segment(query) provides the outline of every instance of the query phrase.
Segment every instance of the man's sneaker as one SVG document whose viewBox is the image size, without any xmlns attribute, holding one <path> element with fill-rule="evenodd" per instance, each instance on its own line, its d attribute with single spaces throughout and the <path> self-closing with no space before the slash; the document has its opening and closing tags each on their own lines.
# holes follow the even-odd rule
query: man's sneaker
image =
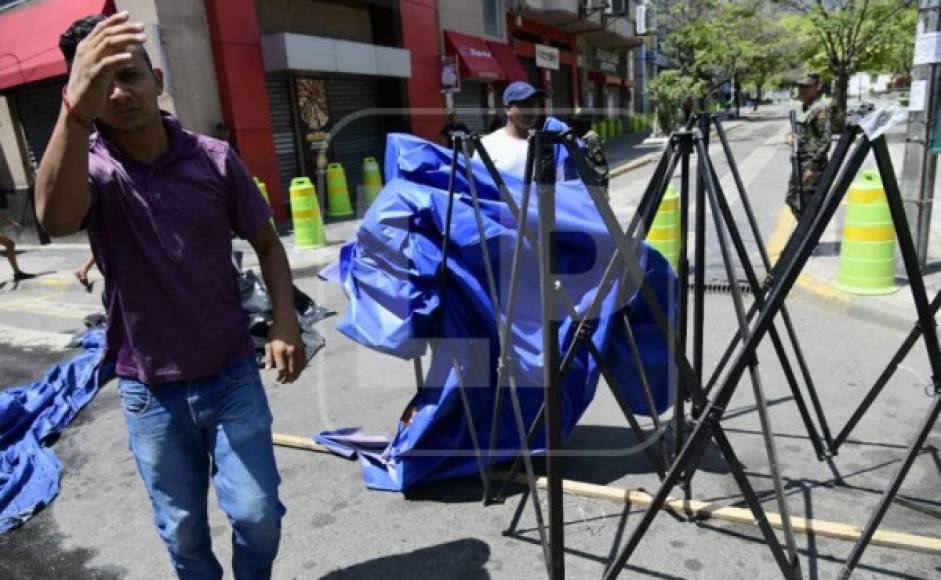
<svg viewBox="0 0 941 580">
<path fill-rule="evenodd" d="M 37 274 L 32 274 L 21 271 L 14 273 L 14 281 L 17 282 L 24 280 L 35 278 Z"/>
</svg>

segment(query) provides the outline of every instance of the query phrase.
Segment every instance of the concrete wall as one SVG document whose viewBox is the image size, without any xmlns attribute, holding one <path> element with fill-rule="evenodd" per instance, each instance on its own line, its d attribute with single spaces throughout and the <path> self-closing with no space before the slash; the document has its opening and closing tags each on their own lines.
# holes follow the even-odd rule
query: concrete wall
<svg viewBox="0 0 941 580">
<path fill-rule="evenodd" d="M 167 89 L 160 99 L 160 106 L 176 115 L 187 129 L 211 135 L 216 135 L 215 125 L 223 120 L 204 4 L 196 0 L 182 2 L 175 0 L 115 0 L 117 10 L 128 10 L 133 20 L 140 21 L 147 25 L 148 39 L 145 45 L 155 66 L 163 68 L 167 78 Z"/>
<path fill-rule="evenodd" d="M 6 97 L 0 94 L 0 190 L 10 190 L 26 188 L 28 186 L 24 166 L 17 139 L 17 129 L 14 125 Z"/>
<path fill-rule="evenodd" d="M 484 27 L 483 4 L 480 0 L 438 0 L 438 10 L 440 30 L 451 30 L 472 36 L 480 37 L 501 42 L 506 42 L 506 26 L 503 27 L 505 34 L 501 37 L 493 37 L 485 34 Z"/>
<path fill-rule="evenodd" d="M 275 33 L 287 32 L 367 43 L 373 43 L 369 10 L 366 5 L 356 6 L 341 3 L 323 2 L 308 0 L 255 0 L 260 33 L 263 35 Z"/>
</svg>

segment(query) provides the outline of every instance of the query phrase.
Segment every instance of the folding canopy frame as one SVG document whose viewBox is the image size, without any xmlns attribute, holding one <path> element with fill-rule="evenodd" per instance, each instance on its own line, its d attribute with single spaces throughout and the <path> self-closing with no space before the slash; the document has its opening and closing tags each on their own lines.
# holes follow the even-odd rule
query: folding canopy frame
<svg viewBox="0 0 941 580">
<path fill-rule="evenodd" d="M 508 390 L 521 448 L 508 483 L 522 464 L 528 489 L 514 519 L 530 495 L 550 578 L 564 578 L 564 538 L 560 463 L 561 433 L 561 384 L 575 354 L 586 347 L 608 385 L 663 483 L 629 540 L 610 561 L 603 577 L 614 578 L 626 564 L 674 486 L 690 481 L 710 438 L 716 442 L 784 577 L 793 578 L 801 575 L 791 523 L 777 466 L 773 432 L 758 372 L 756 350 L 766 335 L 770 336 L 819 460 L 833 456 L 921 335 L 928 350 L 936 394 L 941 394 L 941 352 L 934 329 L 933 315 L 941 305 L 941 294 L 929 305 L 884 138 L 868 139 L 857 124 L 847 125 L 822 178 L 815 197 L 775 265 L 771 265 L 721 123 L 714 117 L 700 116 L 698 130 L 678 131 L 671 138 L 628 228 L 622 230 L 572 132 L 535 131 L 530 136 L 523 190 L 517 205 L 476 134 L 455 140 L 444 239 L 449 239 L 459 154 L 481 158 L 518 226 L 505 313 L 502 309 L 487 244 L 481 244 L 488 286 L 498 325 L 500 357 L 489 453 L 483 454 L 470 416 L 469 423 L 484 489 L 484 504 L 502 500 L 505 488 L 494 494 L 497 422 L 504 390 Z M 905 265 L 912 283 L 919 322 L 837 439 L 832 439 L 784 301 L 870 150 L 874 153 L 885 188 Z M 694 364 L 686 356 L 686 291 L 681 294 L 679 334 L 663 312 L 638 262 L 637 253 L 678 163 L 682 168 L 680 277 L 688 276 L 689 164 L 693 152 L 698 156 L 695 249 L 698 264 L 704 263 L 706 203 L 710 205 L 739 328 L 708 384 L 700 380 L 704 279 L 698 266 L 695 279 Z M 646 435 L 590 338 L 592 324 L 622 267 L 620 292 L 636 291 L 650 311 L 661 334 L 669 341 L 678 373 L 674 425 L 676 448 L 672 458 L 663 441 L 664 428 L 655 416 L 655 433 Z M 551 265 L 556 263 L 553 244 L 544 243 L 555 231 L 555 152 L 559 145 L 568 153 L 616 247 L 590 307 L 580 316 Z M 509 335 L 517 296 L 519 264 L 525 243 L 539 251 L 546 401 L 531 425 L 524 425 L 513 373 Z M 721 426 L 722 416 L 746 369 L 751 377 L 788 553 L 784 551 Z M 707 150 L 710 124 L 715 125 L 768 276 L 759 283 Z M 846 564 L 844 578 L 854 569 L 940 413 L 937 397 L 902 464 Z M 530 449 L 541 422 L 545 422 L 548 511 L 548 533 L 540 504 Z M 780 314 L 824 437 L 818 435 L 773 321 Z M 560 351 L 558 305 L 576 322 L 574 339 L 564 354 Z M 736 253 L 755 299 L 747 313 L 734 271 L 732 249 Z M 479 199 L 469 162 L 464 164 L 481 241 L 485 239 Z M 694 418 L 691 435 L 683 440 L 683 398 L 692 399 Z M 538 232 L 532 232 L 527 220 L 533 183 L 538 197 Z M 637 368 L 643 369 L 627 316 L 623 320 Z M 651 408 L 653 399 L 647 377 L 641 372 L 641 387 Z M 464 407 L 470 414 L 459 365 L 454 361 Z M 445 296 L 447 247 L 445 243 L 441 274 L 442 301 Z M 421 366 L 416 362 L 416 375 L 421 381 Z M 850 147 L 862 135 L 851 155 Z"/>
<path fill-rule="evenodd" d="M 479 155 L 517 221 L 519 232 L 514 253 L 506 318 L 500 310 L 488 250 L 481 245 L 491 297 L 497 307 L 501 344 L 493 428 L 495 433 L 504 385 L 508 385 L 522 452 L 516 463 L 523 463 L 550 576 L 556 578 L 564 576 L 561 500 L 561 479 L 553 452 L 561 447 L 561 384 L 568 362 L 581 347 L 589 349 L 639 440 L 646 440 L 626 402 L 622 401 L 611 377 L 590 339 L 589 327 L 617 278 L 618 263 L 623 262 L 621 292 L 636 288 L 657 322 L 660 331 L 673 347 L 673 358 L 679 360 L 680 374 L 677 401 L 689 394 L 700 409 L 707 404 L 702 388 L 683 351 L 684 344 L 666 318 L 644 276 L 636 255 L 644 231 L 649 227 L 678 161 L 684 161 L 684 189 L 687 193 L 689 157 L 693 152 L 706 161 L 705 146 L 698 131 L 685 131 L 673 136 L 627 232 L 622 231 L 588 164 L 578 148 L 573 133 L 536 132 L 531 136 L 520 211 L 476 135 L 455 145 L 448 215 L 444 234 L 448 238 L 458 147 L 468 159 L 473 152 Z M 561 145 L 569 154 L 618 250 L 608 264 L 593 303 L 580 318 L 550 265 L 555 263 L 552 244 L 538 243 L 522 216 L 528 215 L 531 185 L 535 179 L 539 200 L 539 240 L 550 239 L 546 232 L 554 232 L 555 147 Z M 518 283 L 518 265 L 524 240 L 539 249 L 544 338 L 544 380 L 547 388 L 546 403 L 529 429 L 524 425 L 510 368 L 508 335 Z M 546 417 L 549 512 L 549 534 L 545 532 L 529 447 L 541 418 Z M 737 252 L 747 261 L 747 255 L 726 203 L 720 206 L 714 185 L 716 173 L 709 161 L 700 164 L 700 175 L 718 220 L 720 214 L 733 235 Z M 779 505 L 785 517 L 790 557 L 785 557 L 762 511 L 763 530 L 774 543 L 780 564 L 789 569 L 797 564 L 796 549 L 775 459 L 771 462 Z M 760 509 L 759 502 L 721 429 L 717 428 L 719 445 L 751 507 Z M 574 340 L 564 356 L 559 351 L 555 299 L 561 303 L 577 323 Z M 773 438 L 755 362 L 753 366 L 753 381 L 770 458 L 776 456 Z M 492 501 L 494 450 L 491 444 L 487 465 L 480 464 L 486 502 Z M 468 167 L 470 195 L 478 217 L 478 233 L 484 234 L 473 176 Z M 724 236 L 719 236 L 728 275 L 733 278 L 731 256 Z M 661 439 L 660 454 L 654 455 L 649 444 L 644 447 L 662 478 L 659 462 L 666 454 Z M 745 313 L 739 289 L 733 282 L 731 286 L 743 326 Z M 754 293 L 759 294 L 758 281 L 748 264 Z M 648 401 L 652 399 L 648 385 L 642 374 L 642 386 Z M 472 444 L 479 449 L 477 436 L 471 428 Z M 637 351 L 632 336 L 628 334 L 635 357 Z M 663 434 L 659 424 L 655 436 Z M 682 417 L 676 423 L 682 430 Z"/>
<path fill-rule="evenodd" d="M 695 465 L 696 451 L 705 447 L 711 431 L 714 438 L 725 408 L 745 370 L 751 366 L 757 347 L 772 328 L 773 319 L 782 312 L 784 301 L 836 211 L 868 154 L 872 150 L 882 180 L 918 316 L 918 325 L 900 349 L 837 441 L 842 442 L 886 382 L 897 364 L 921 335 L 928 354 L 935 397 L 906 454 L 845 564 L 840 576 L 847 579 L 858 563 L 937 420 L 941 406 L 941 353 L 933 315 L 939 305 L 929 303 L 895 175 L 884 136 L 869 138 L 857 123 L 851 122 L 845 129 L 817 188 L 815 196 L 768 277 L 766 295 L 759 305 L 756 318 L 740 336 L 741 340 L 732 363 L 703 412 L 703 419 L 696 426 L 667 475 L 648 509 L 628 540 L 609 564 L 603 577 L 613 579 L 626 564 L 668 496 L 670 490 L 679 480 L 684 471 Z M 799 569 L 796 565 L 790 569 L 780 566 L 786 577 L 798 577 Z M 762 526 L 761 513 L 752 506 L 757 522 Z M 773 552 L 777 555 L 774 542 L 769 541 Z"/>
</svg>

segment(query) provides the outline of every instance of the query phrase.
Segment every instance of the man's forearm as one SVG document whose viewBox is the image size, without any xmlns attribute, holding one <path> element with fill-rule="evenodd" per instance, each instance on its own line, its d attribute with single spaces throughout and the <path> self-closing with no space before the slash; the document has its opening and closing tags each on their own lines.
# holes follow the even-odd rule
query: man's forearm
<svg viewBox="0 0 941 580">
<path fill-rule="evenodd" d="M 280 324 L 292 322 L 296 324 L 296 316 L 294 312 L 294 297 L 291 273 L 289 263 L 283 246 L 278 242 L 265 249 L 263 253 L 259 254 L 259 262 L 263 278 L 272 300 L 274 318 L 274 322 Z"/>
<path fill-rule="evenodd" d="M 88 142 L 89 130 L 73 120 L 69 119 L 63 106 L 37 172 L 36 181 L 36 209 L 39 220 L 45 230 L 52 236 L 67 235 L 79 230 L 90 206 L 90 195 L 88 187 Z"/>
</svg>

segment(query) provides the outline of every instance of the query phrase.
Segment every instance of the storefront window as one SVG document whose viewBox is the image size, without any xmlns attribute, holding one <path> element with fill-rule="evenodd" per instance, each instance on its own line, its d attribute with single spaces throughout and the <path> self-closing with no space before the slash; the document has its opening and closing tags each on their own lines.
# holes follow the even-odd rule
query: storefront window
<svg viewBox="0 0 941 580">
<path fill-rule="evenodd" d="M 504 12 L 502 9 L 503 0 L 483 0 L 483 11 L 484 29 L 486 34 L 493 37 L 502 38 L 503 34 L 503 26 Z"/>
</svg>

